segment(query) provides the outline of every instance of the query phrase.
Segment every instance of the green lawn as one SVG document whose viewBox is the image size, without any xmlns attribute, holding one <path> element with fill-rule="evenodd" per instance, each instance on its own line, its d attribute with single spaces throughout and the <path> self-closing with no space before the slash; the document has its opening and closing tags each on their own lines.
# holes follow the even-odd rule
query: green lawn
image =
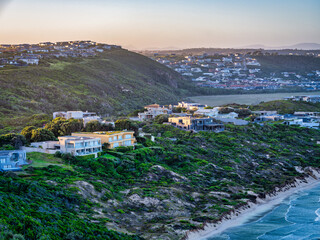
<svg viewBox="0 0 320 240">
<path fill-rule="evenodd" d="M 106 155 L 102 155 L 101 157 L 109 159 L 116 159 L 116 157 L 109 154 L 104 154 Z"/>
<path fill-rule="evenodd" d="M 69 165 L 64 164 L 62 161 L 62 159 L 58 158 L 51 154 L 42 153 L 36 152 L 29 152 L 31 153 L 27 153 L 27 159 L 29 159 L 33 162 L 31 163 L 33 164 L 24 166 L 23 169 L 24 169 L 30 166 L 35 167 L 46 167 L 50 165 L 57 165 L 66 168 L 70 170 L 73 170 L 71 166 Z"/>
</svg>

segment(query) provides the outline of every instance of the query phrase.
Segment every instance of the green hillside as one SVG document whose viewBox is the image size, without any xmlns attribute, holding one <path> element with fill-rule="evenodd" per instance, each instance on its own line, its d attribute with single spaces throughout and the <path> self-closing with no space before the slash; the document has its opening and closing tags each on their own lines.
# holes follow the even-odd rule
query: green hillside
<svg viewBox="0 0 320 240">
<path fill-rule="evenodd" d="M 0 126 L 5 127 L 9 125 L 12 127 L 25 125 L 27 121 L 33 121 L 30 117 L 35 114 L 51 114 L 55 111 L 80 110 L 96 111 L 103 116 L 110 114 L 123 114 L 147 104 L 157 102 L 163 104 L 176 101 L 188 93 L 191 85 L 176 72 L 144 56 L 123 49 L 107 51 L 91 58 L 54 59 L 44 60 L 37 66 L 20 67 L 0 70 Z M 36 116 L 36 118 L 48 118 L 43 116 Z"/>
<path fill-rule="evenodd" d="M 302 180 L 312 174 L 308 166 L 319 169 L 320 165 L 319 130 L 276 124 L 238 126 L 226 125 L 226 131 L 220 133 L 208 132 L 191 133 L 167 125 L 149 124 L 142 129 L 157 136 L 155 143 L 141 137 L 135 149 L 128 147 L 109 150 L 96 159 L 73 157 L 67 154 L 54 156 L 41 153 L 27 153 L 33 165 L 25 167 L 24 172 L 0 174 L 0 216 L 1 220 L 0 233 L 4 230 L 23 235 L 25 240 L 91 239 L 157 239 L 181 240 L 189 230 L 202 229 L 205 223 L 215 223 L 228 213 L 232 213 L 250 201 L 255 202 L 257 196 L 264 198 L 266 194 L 273 193 L 274 189 L 288 186 L 293 183 L 295 178 Z M 135 234 L 129 236 L 111 231 Z"/>
<path fill-rule="evenodd" d="M 292 114 L 297 111 L 310 112 L 320 112 L 320 103 L 313 103 L 292 101 L 282 100 L 276 100 L 274 101 L 264 102 L 257 105 L 251 106 L 249 106 L 250 109 L 254 111 L 262 110 L 273 111 L 278 111 L 279 114 Z"/>
</svg>

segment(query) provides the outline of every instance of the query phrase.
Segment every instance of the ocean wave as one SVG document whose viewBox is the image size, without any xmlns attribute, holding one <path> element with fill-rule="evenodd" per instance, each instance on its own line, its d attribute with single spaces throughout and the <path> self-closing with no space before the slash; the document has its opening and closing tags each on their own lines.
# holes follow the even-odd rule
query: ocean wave
<svg viewBox="0 0 320 240">
<path fill-rule="evenodd" d="M 317 216 L 315 219 L 316 222 L 320 221 L 320 208 L 318 208 L 315 212 L 315 213 Z"/>
</svg>

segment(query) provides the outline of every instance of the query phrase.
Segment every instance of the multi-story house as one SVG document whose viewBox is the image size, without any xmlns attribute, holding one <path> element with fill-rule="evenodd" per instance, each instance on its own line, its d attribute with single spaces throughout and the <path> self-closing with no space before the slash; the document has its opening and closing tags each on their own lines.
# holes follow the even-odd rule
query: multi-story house
<svg viewBox="0 0 320 240">
<path fill-rule="evenodd" d="M 133 146 L 136 141 L 135 137 L 134 136 L 134 131 L 108 131 L 106 132 L 95 132 L 89 133 L 91 132 L 86 132 L 72 133 L 72 136 L 85 137 L 89 137 L 100 138 L 102 144 L 106 143 L 108 144 L 108 148 L 114 148 L 122 146 Z"/>
<path fill-rule="evenodd" d="M 213 131 L 217 132 L 224 131 L 224 125 L 216 122 L 215 119 L 209 117 L 205 118 L 199 118 L 193 117 L 187 116 L 189 117 L 170 117 L 168 121 L 170 122 L 168 123 L 176 127 L 184 130 L 205 131 Z"/>
<path fill-rule="evenodd" d="M 59 141 L 36 142 L 31 143 L 31 147 L 22 147 L 22 149 L 28 152 L 41 152 L 51 154 L 58 152 L 65 153 L 69 153 L 74 156 L 78 156 L 94 154 L 97 158 L 97 153 L 102 151 L 101 139 L 93 137 L 87 136 L 61 136 L 63 137 L 58 137 Z"/>
<path fill-rule="evenodd" d="M 94 154 L 96 158 L 97 157 L 97 153 L 102 151 L 102 147 L 101 140 L 100 138 L 85 136 L 61 136 L 63 137 L 58 137 L 59 141 L 60 148 L 60 152 L 65 153 L 69 153 L 75 156 L 87 155 Z"/>
<path fill-rule="evenodd" d="M 26 157 L 26 151 L 20 150 L 6 150 L 4 151 L 0 151 L 0 171 L 16 171 L 21 170 L 21 165 L 23 165 L 27 164 Z"/>
</svg>

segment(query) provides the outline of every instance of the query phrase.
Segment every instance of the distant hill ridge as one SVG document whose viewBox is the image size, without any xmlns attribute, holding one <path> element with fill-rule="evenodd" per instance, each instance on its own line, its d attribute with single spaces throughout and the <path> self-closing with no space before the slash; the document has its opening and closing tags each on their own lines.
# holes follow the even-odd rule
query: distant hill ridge
<svg viewBox="0 0 320 240">
<path fill-rule="evenodd" d="M 50 114 L 55 111 L 72 110 L 95 111 L 104 116 L 111 114 L 124 114 L 132 110 L 154 102 L 162 104 L 171 103 L 177 101 L 183 96 L 187 95 L 192 88 L 190 83 L 173 70 L 146 57 L 123 49 L 106 51 L 94 57 L 88 58 L 70 58 L 45 60 L 37 66 L 20 67 L 11 69 L 5 68 L 0 70 L 0 125 L 9 126 L 19 125 L 26 117 L 43 113 Z"/>
</svg>

